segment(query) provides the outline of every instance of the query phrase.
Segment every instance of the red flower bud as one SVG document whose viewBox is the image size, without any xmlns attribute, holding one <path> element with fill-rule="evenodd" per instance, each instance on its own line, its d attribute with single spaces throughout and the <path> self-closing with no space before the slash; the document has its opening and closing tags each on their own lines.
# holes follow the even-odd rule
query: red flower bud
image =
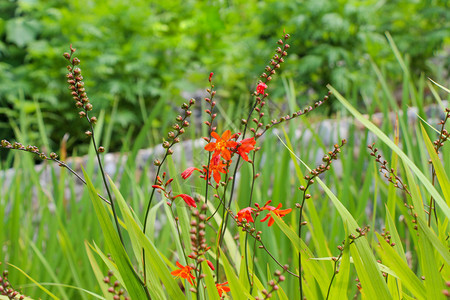
<svg viewBox="0 0 450 300">
<path fill-rule="evenodd" d="M 214 272 L 215 268 L 212 262 L 208 260 L 207 261 L 208 266 L 211 268 L 212 272 L 213 270 Z"/>
<path fill-rule="evenodd" d="M 176 196 L 172 199 L 176 199 L 177 197 L 181 197 L 186 203 L 189 206 L 196 208 L 197 206 L 194 199 L 190 196 L 186 194 L 181 194 Z"/>
<path fill-rule="evenodd" d="M 186 179 L 190 177 L 195 170 L 199 171 L 200 173 L 201 171 L 201 170 L 197 168 L 193 167 L 189 167 L 191 168 L 186 169 L 181 175 L 183 179 Z"/>
</svg>

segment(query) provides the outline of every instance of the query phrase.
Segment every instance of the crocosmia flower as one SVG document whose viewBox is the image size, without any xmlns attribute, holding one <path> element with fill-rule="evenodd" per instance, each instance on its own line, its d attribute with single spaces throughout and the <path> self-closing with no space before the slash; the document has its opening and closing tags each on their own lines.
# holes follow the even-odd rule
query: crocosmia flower
<svg viewBox="0 0 450 300">
<path fill-rule="evenodd" d="M 247 207 L 247 208 L 242 209 L 237 213 L 237 217 L 238 221 L 242 222 L 244 218 L 245 220 L 246 218 L 247 222 L 251 222 L 254 223 L 254 220 L 252 214 L 253 210 L 251 207 Z"/>
<path fill-rule="evenodd" d="M 280 217 L 283 217 L 292 211 L 292 209 L 290 209 L 280 210 L 280 209 L 282 205 L 280 202 L 276 208 L 272 206 L 265 205 L 262 209 L 271 211 L 276 215 Z M 269 227 L 273 225 L 274 221 L 273 217 L 272 217 L 269 212 L 261 221 L 262 222 L 267 221 L 265 220 L 269 219 L 268 224 Z"/>
<path fill-rule="evenodd" d="M 246 161 L 248 161 L 248 153 L 255 148 L 254 147 L 254 146 L 256 143 L 255 139 L 252 137 L 253 138 L 248 138 L 241 141 L 238 145 L 237 149 L 237 153 Z"/>
<path fill-rule="evenodd" d="M 176 196 L 172 199 L 178 198 L 176 197 L 181 197 L 186 203 L 189 206 L 196 208 L 197 206 L 194 199 L 190 196 L 186 194 L 181 194 Z"/>
<path fill-rule="evenodd" d="M 209 170 L 209 174 L 208 177 L 210 178 L 212 174 L 216 183 L 219 183 L 221 179 L 221 173 L 227 173 L 227 164 L 223 163 L 219 156 L 214 157 L 214 155 L 210 162 Z M 203 173 L 206 174 L 206 168 Z"/>
<path fill-rule="evenodd" d="M 222 294 L 225 293 L 230 292 L 230 288 L 226 286 L 224 286 L 228 284 L 228 282 L 223 282 L 225 283 L 217 283 L 216 286 L 218 292 L 220 297 L 222 297 Z"/>
<path fill-rule="evenodd" d="M 267 85 L 265 83 L 261 82 L 257 85 L 256 92 L 260 94 L 264 94 L 265 90 L 267 87 Z"/>
<path fill-rule="evenodd" d="M 216 132 L 211 132 L 211 136 L 216 139 L 216 142 L 211 142 L 206 145 L 204 149 L 211 152 L 214 151 L 213 157 L 216 157 L 220 155 L 223 159 L 228 160 L 230 160 L 231 156 L 230 148 L 232 148 L 236 147 L 237 143 L 238 142 L 230 140 L 234 137 L 231 132 L 230 130 L 226 130 L 222 135 L 223 136 L 219 136 Z"/>
<path fill-rule="evenodd" d="M 197 170 L 195 171 L 200 171 L 201 173 L 201 170 L 197 168 L 193 167 L 189 167 L 191 168 L 188 168 L 184 171 L 182 172 L 181 177 L 184 179 L 186 179 L 191 176 L 194 171 Z"/>
<path fill-rule="evenodd" d="M 195 283 L 195 275 L 194 277 L 191 273 L 192 268 L 190 266 L 186 265 L 186 266 L 181 265 L 177 260 L 176 264 L 179 269 L 176 270 L 171 272 L 172 275 L 176 277 L 174 278 L 180 278 L 187 279 L 190 284 L 192 285 Z"/>
</svg>

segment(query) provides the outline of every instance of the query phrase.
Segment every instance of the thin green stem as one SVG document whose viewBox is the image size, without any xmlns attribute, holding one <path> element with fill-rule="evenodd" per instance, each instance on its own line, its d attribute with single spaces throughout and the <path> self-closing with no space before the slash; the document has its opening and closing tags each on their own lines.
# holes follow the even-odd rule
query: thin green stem
<svg viewBox="0 0 450 300">
<path fill-rule="evenodd" d="M 99 166 L 102 177 L 105 187 L 106 190 L 111 203 L 111 207 L 113 214 L 114 219 L 118 233 L 121 242 L 123 246 L 125 246 L 120 227 L 118 220 L 117 214 L 114 203 L 109 187 L 103 167 L 103 166 L 97 146 L 95 138 L 94 129 L 92 123 L 91 123 L 89 118 L 87 116 L 87 118 L 89 122 L 92 134 L 92 140 Z"/>
<path fill-rule="evenodd" d="M 334 266 L 333 276 L 332 277 L 329 285 L 328 288 L 326 299 L 327 300 L 329 299 L 329 296 L 332 284 L 337 273 L 337 266 L 338 262 L 342 256 L 342 251 L 340 254 L 334 262 L 335 263 Z"/>
</svg>

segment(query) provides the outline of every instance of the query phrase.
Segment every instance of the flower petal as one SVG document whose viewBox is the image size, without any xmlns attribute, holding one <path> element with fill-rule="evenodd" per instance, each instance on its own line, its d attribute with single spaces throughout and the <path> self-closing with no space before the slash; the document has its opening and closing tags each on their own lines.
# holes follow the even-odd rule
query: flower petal
<svg viewBox="0 0 450 300">
<path fill-rule="evenodd" d="M 191 168 L 187 168 L 183 173 L 182 171 L 181 177 L 184 179 L 186 179 L 191 176 L 194 171 L 196 170 L 200 172 L 201 172 L 201 170 L 197 168 L 193 167 L 189 167 Z"/>
<path fill-rule="evenodd" d="M 217 140 L 220 140 L 221 139 L 219 135 L 215 132 L 213 132 L 212 131 L 211 136 Z"/>
<path fill-rule="evenodd" d="M 186 203 L 189 206 L 196 208 L 197 206 L 194 199 L 190 196 L 186 194 L 180 194 L 176 196 L 172 199 L 178 198 L 176 197 L 181 197 Z"/>
<path fill-rule="evenodd" d="M 203 148 L 207 151 L 214 151 L 216 147 L 216 143 L 212 142 L 210 143 L 209 143 Z"/>
<path fill-rule="evenodd" d="M 230 130 L 226 130 L 222 135 L 221 139 L 222 138 L 224 140 L 229 140 L 231 136 L 232 135 Z"/>
</svg>

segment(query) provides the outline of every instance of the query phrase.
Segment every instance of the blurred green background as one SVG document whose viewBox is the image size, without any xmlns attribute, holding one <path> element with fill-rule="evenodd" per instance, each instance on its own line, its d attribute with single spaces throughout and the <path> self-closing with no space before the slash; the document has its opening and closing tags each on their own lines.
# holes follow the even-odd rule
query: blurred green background
<svg viewBox="0 0 450 300">
<path fill-rule="evenodd" d="M 218 97 L 222 103 L 247 101 L 284 30 L 291 34 L 291 47 L 287 61 L 269 89 L 273 101 L 282 110 L 288 83 L 299 106 L 322 97 L 325 92 L 325 85 L 329 82 L 345 95 L 364 95 L 369 103 L 352 103 L 364 111 L 376 94 L 381 92 L 374 71 L 374 64 L 387 76 L 392 87 L 400 85 L 402 72 L 386 39 L 385 32 L 390 32 L 401 53 L 406 54 L 413 77 L 422 73 L 444 84 L 448 78 L 450 34 L 450 4 L 447 0 L 413 1 L 358 1 L 324 0 L 297 1 L 289 0 L 265 1 L 250 0 L 220 1 L 184 1 L 66 0 L 0 0 L 0 137 L 15 140 L 20 131 L 17 125 L 19 114 L 26 115 L 30 129 L 26 142 L 40 146 L 42 142 L 38 129 L 38 115 L 41 111 L 50 150 L 58 150 L 59 142 L 65 133 L 69 133 L 68 145 L 69 153 L 86 144 L 84 136 L 85 125 L 78 117 L 65 83 L 66 62 L 61 55 L 73 44 L 80 59 L 88 95 L 93 103 L 95 114 L 104 109 L 106 124 L 114 122 L 109 150 L 118 151 L 124 135 L 135 135 L 157 101 L 162 100 L 166 102 L 151 126 L 160 130 L 174 114 L 174 107 L 190 96 L 201 96 L 208 83 L 209 72 L 214 72 Z M 319 111 L 324 114 L 332 114 L 338 107 L 332 105 Z M 118 110 L 113 121 L 110 117 L 114 106 Z"/>
</svg>

